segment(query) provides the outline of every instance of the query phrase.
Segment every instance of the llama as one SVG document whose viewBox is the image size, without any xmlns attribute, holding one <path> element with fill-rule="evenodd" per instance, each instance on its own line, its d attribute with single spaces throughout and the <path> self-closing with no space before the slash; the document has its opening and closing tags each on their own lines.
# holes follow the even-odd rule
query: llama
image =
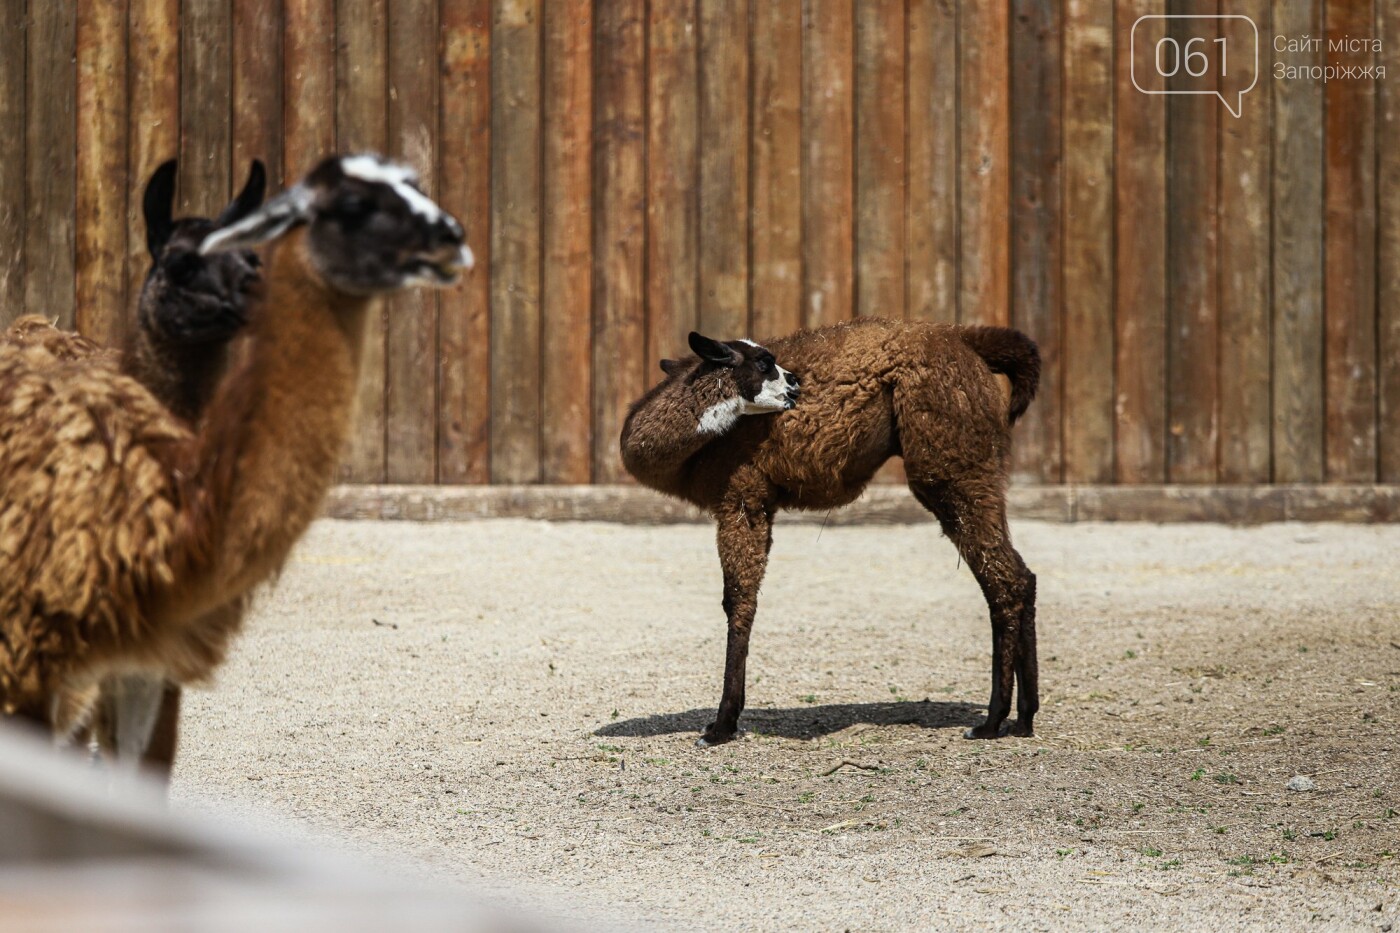
<svg viewBox="0 0 1400 933">
<path fill-rule="evenodd" d="M 623 465 L 642 484 L 710 511 L 716 522 L 728 640 L 722 696 L 717 715 L 697 744 L 711 745 L 734 739 L 745 702 L 745 670 L 750 633 L 771 545 L 772 522 L 779 509 L 829 509 L 852 503 L 887 459 L 900 455 L 915 499 L 935 515 L 980 584 L 989 607 L 993 633 L 992 687 L 987 720 L 965 732 L 967 738 L 997 738 L 1009 713 L 1014 682 L 1019 682 L 1017 717 L 1008 734 L 1031 736 L 1038 702 L 1034 577 L 1011 544 L 1004 510 L 1010 428 L 1035 396 L 1040 364 L 1036 345 L 1021 333 L 1005 328 L 902 323 L 864 319 L 796 334 L 760 346 L 748 341 L 721 342 L 691 333 L 692 358 L 661 363 L 667 377 L 631 407 L 620 437 Z M 1009 378 L 1009 395 L 993 373 Z"/>
<path fill-rule="evenodd" d="M 177 162 L 171 159 L 158 167 L 147 182 L 142 202 L 151 264 L 142 286 L 136 313 L 136 327 L 129 333 L 126 349 L 119 358 L 75 333 L 61 331 L 41 319 L 26 318 L 0 339 L 13 344 L 38 343 L 66 359 L 88 359 L 91 365 L 118 366 L 149 389 L 168 410 L 191 424 L 197 421 L 228 361 L 230 344 L 246 321 L 247 296 L 258 277 L 259 258 L 251 250 L 201 257 L 198 244 L 214 229 L 243 219 L 262 203 L 267 178 L 262 162 L 253 159 L 244 188 L 214 220 L 197 217 L 172 219 Z M 116 735 L 108 708 L 123 692 L 154 691 L 162 695 L 156 730 L 142 762 L 167 777 L 172 766 L 177 737 L 180 688 L 139 674 L 113 675 L 99 687 L 62 698 L 61 731 L 70 732 L 91 713 L 90 736 L 108 753 L 124 758 L 145 730 L 129 721 L 123 735 Z"/>
<path fill-rule="evenodd" d="M 0 347 L 0 582 L 0 713 L 53 729 L 60 699 L 114 673 L 135 671 L 181 683 L 203 680 L 221 663 L 239 617 L 220 611 L 278 573 L 290 550 L 318 511 L 351 424 L 353 398 L 366 321 L 387 294 L 415 285 L 448 286 L 473 264 L 459 223 L 419 190 L 413 172 L 372 155 L 324 159 L 305 179 L 242 219 L 213 231 L 199 245 L 201 255 L 248 249 L 271 241 L 262 294 L 249 305 L 248 346 L 220 382 L 197 430 L 178 419 L 135 379 L 111 369 L 62 360 L 29 347 Z M 116 705 L 116 724 L 150 722 L 157 697 L 143 696 Z"/>
</svg>

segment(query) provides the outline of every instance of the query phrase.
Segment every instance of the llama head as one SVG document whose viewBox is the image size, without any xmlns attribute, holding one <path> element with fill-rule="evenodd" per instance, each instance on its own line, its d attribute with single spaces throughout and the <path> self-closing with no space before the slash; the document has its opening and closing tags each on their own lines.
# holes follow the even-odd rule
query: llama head
<svg viewBox="0 0 1400 933">
<path fill-rule="evenodd" d="M 690 385 L 705 406 L 698 430 L 702 433 L 719 433 L 728 429 L 739 416 L 774 413 L 792 409 L 796 404 L 799 383 L 797 376 L 778 365 L 772 353 L 765 348 L 749 340 L 723 342 L 692 332 L 688 343 L 700 362 L 663 360 L 660 366 L 670 377 L 690 372 Z"/>
<path fill-rule="evenodd" d="M 215 219 L 195 217 L 172 219 L 177 165 L 175 159 L 161 164 L 149 179 L 142 199 L 148 249 L 153 262 L 142 287 L 137 309 L 139 325 L 148 332 L 182 344 L 221 342 L 230 339 L 245 325 L 248 295 L 259 278 L 259 258 L 249 250 L 237 250 L 209 255 L 201 254 L 201 242 L 216 229 L 245 219 L 261 206 L 267 180 L 262 162 L 253 160 L 244 188 Z"/>
<path fill-rule="evenodd" d="M 381 294 L 416 285 L 444 286 L 454 283 L 462 271 L 470 270 L 474 262 L 460 223 L 420 190 L 416 174 L 408 168 L 373 155 L 327 157 L 299 183 L 268 202 L 261 210 L 208 236 L 200 250 L 206 254 L 250 247 L 275 239 L 296 225 L 307 225 L 305 244 L 314 270 L 331 288 L 352 295 Z"/>
</svg>

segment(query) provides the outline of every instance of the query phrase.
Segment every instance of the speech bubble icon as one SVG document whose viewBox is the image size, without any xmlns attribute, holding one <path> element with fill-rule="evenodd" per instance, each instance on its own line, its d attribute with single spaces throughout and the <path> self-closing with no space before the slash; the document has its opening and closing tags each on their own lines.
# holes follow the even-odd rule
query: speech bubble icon
<svg viewBox="0 0 1400 933">
<path fill-rule="evenodd" d="M 1144 94 L 1215 95 L 1235 118 L 1242 116 L 1243 97 L 1258 83 L 1259 35 L 1257 25 L 1250 17 L 1242 14 L 1150 14 L 1139 17 L 1133 24 L 1130 36 L 1130 71 L 1134 87 Z"/>
</svg>

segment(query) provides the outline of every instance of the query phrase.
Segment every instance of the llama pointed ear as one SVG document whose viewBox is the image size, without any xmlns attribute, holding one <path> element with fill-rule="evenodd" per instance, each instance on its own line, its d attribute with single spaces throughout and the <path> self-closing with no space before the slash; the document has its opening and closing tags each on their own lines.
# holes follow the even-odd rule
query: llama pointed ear
<svg viewBox="0 0 1400 933">
<path fill-rule="evenodd" d="M 696 332 L 690 332 L 688 340 L 690 348 L 703 360 L 729 366 L 736 366 L 740 359 L 739 354 L 731 348 L 716 340 L 704 336 Z"/>
<path fill-rule="evenodd" d="M 675 375 L 684 369 L 684 365 L 680 360 L 664 359 L 660 361 L 660 368 L 666 375 L 671 376 Z"/>
<path fill-rule="evenodd" d="M 199 248 L 200 255 L 244 249 L 252 249 L 278 237 L 297 224 L 308 219 L 314 196 L 308 188 L 298 184 L 270 200 L 260 208 L 236 223 L 216 230 L 204 239 Z"/>
<path fill-rule="evenodd" d="M 242 190 L 218 216 L 214 222 L 216 228 L 221 228 L 237 222 L 250 214 L 262 204 L 266 186 L 266 170 L 262 161 L 254 159 L 251 164 L 248 178 Z"/>
<path fill-rule="evenodd" d="M 178 164 L 173 158 L 161 164 L 153 173 L 146 186 L 143 197 L 143 212 L 146 228 L 148 251 L 154 260 L 169 240 L 173 230 L 173 204 Z"/>
</svg>

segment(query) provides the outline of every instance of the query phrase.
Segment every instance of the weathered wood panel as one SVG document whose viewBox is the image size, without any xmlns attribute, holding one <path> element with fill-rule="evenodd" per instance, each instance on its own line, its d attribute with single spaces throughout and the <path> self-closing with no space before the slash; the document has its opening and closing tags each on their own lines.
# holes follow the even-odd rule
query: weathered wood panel
<svg viewBox="0 0 1400 933">
<path fill-rule="evenodd" d="M 877 0 L 857 5 L 856 80 L 856 314 L 900 320 L 904 318 L 905 292 L 905 100 L 905 29 L 903 0 Z"/>
<path fill-rule="evenodd" d="M 1010 320 L 1010 129 L 1009 84 L 1006 79 L 1010 33 L 1008 4 L 959 0 L 960 113 L 959 118 L 960 290 L 959 311 L 962 322 L 1004 325 Z"/>
<path fill-rule="evenodd" d="M 121 346 L 127 315 L 126 237 L 127 233 L 127 49 L 126 32 L 129 13 L 125 0 L 105 3 L 79 3 L 77 25 L 76 219 L 75 326 L 107 346 Z"/>
<path fill-rule="evenodd" d="M 1115 66 L 1115 306 L 1115 477 L 1122 483 L 1160 483 L 1166 480 L 1166 173 L 1166 97 L 1142 93 L 1134 85 L 1131 72 L 1133 30 L 1119 30 Z M 1164 14 L 1166 0 L 1121 0 L 1116 10 L 1119 22 L 1136 22 L 1140 16 Z M 1139 79 L 1148 91 L 1165 90 L 1165 80 L 1153 70 L 1145 69 Z M 1141 55 L 1153 48 L 1150 41 L 1138 39 L 1137 54 Z"/>
<path fill-rule="evenodd" d="M 1326 83 L 1324 92 L 1325 134 L 1324 323 L 1325 339 L 1325 466 L 1327 480 L 1347 482 L 1373 481 L 1377 475 L 1376 400 L 1376 254 L 1375 109 L 1373 80 L 1340 79 Z M 1369 40 L 1375 22 L 1371 0 L 1329 0 L 1324 14 L 1329 64 L 1341 67 L 1370 67 L 1373 62 Z M 1333 42 L 1341 42 L 1341 49 L 1330 51 Z"/>
<path fill-rule="evenodd" d="M 853 314 L 854 236 L 853 136 L 854 132 L 854 0 L 803 0 L 804 45 L 803 52 L 803 179 L 802 216 L 804 251 L 804 326 L 816 327 L 849 319 Z"/>
<path fill-rule="evenodd" d="M 387 151 L 388 133 L 387 122 L 388 0 L 337 0 L 336 116 L 337 146 L 342 151 Z M 385 367 L 385 322 L 382 311 L 368 320 L 356 396 L 356 427 L 341 466 L 341 476 L 344 481 L 383 482 L 386 476 Z"/>
<path fill-rule="evenodd" d="M 1062 22 L 1060 5 L 1050 0 L 1017 0 L 1013 4 L 1011 92 L 1012 147 L 1012 300 L 1011 323 L 1037 341 L 1042 361 L 1040 388 L 1035 402 L 1020 421 L 1013 436 L 1012 467 L 1016 480 L 1051 483 L 1060 481 L 1061 457 L 1061 261 L 1062 190 L 1061 155 Z"/>
<path fill-rule="evenodd" d="M 281 188 L 284 175 L 282 129 L 283 111 L 283 38 L 286 32 L 283 16 L 283 0 L 239 0 L 232 4 L 232 148 L 231 181 L 235 191 L 243 185 L 251 159 L 261 159 L 266 165 L 270 192 Z M 324 105 L 313 108 L 324 111 Z"/>
<path fill-rule="evenodd" d="M 559 0 L 546 4 L 544 27 L 544 88 L 543 237 L 541 418 L 542 480 L 549 483 L 587 483 L 591 476 L 591 309 L 592 287 L 591 244 L 592 43 L 591 0 Z"/>
<path fill-rule="evenodd" d="M 957 124 L 958 39 L 956 5 L 942 0 L 910 0 L 907 9 L 907 170 L 906 193 L 907 314 L 909 319 L 952 323 L 958 320 L 958 150 L 956 134 L 949 130 Z M 1058 66 L 1054 67 L 1054 92 L 1059 92 Z M 1013 145 L 1019 136 L 1013 130 Z M 1058 139 L 1054 157 L 1058 161 Z"/>
<path fill-rule="evenodd" d="M 461 220 L 476 261 L 475 271 L 465 281 L 440 296 L 438 359 L 438 478 L 443 483 L 484 483 L 490 480 L 490 288 L 492 257 L 490 248 L 491 34 L 490 0 L 466 0 L 442 5 L 442 45 L 440 191 L 443 205 Z"/>
<path fill-rule="evenodd" d="M 1113 154 L 1112 111 L 1114 100 L 1111 0 L 1070 0 L 1066 7 L 1064 30 L 1065 52 L 1063 258 L 1064 317 L 1063 352 L 1063 474 L 1066 482 L 1111 482 L 1113 467 L 1113 238 Z"/>
<path fill-rule="evenodd" d="M 283 50 L 284 55 L 281 130 L 283 141 L 282 165 L 284 178 L 294 180 L 309 170 L 316 160 L 334 149 L 336 108 L 324 105 L 336 94 L 336 38 L 333 32 L 324 28 L 325 23 L 335 21 L 336 0 L 283 0 L 284 23 Z M 449 62 L 444 54 L 444 70 Z"/>
<path fill-rule="evenodd" d="M 76 3 L 75 2 L 29 3 L 26 37 L 26 118 L 25 277 L 25 310 L 55 319 L 63 326 L 73 326 L 75 307 L 76 81 L 75 57 Z"/>
<path fill-rule="evenodd" d="M 644 249 L 640 241 L 646 228 L 645 195 L 646 86 L 645 5 L 639 0 L 601 0 L 595 7 L 594 208 L 593 347 L 594 391 L 593 480 L 612 483 L 626 478 L 616 449 L 627 407 L 644 391 L 648 374 L 644 372 L 646 342 Z"/>
<path fill-rule="evenodd" d="M 436 372 L 438 294 L 419 288 L 396 297 L 388 307 L 385 349 L 385 427 L 392 432 L 392 442 L 386 442 L 386 478 L 391 482 L 430 483 L 436 481 L 437 423 Z M 417 170 L 423 191 L 437 197 L 438 117 L 438 0 L 395 0 L 389 7 L 388 87 L 389 153 Z"/>
<path fill-rule="evenodd" d="M 231 191 L 233 60 L 232 4 L 206 3 L 181 4 L 179 21 L 181 27 L 179 60 L 180 64 L 181 121 L 179 178 L 177 208 L 181 213 L 213 217 L 227 201 Z"/>
<path fill-rule="evenodd" d="M 725 3 L 699 3 L 700 136 L 706 148 L 699 165 L 699 261 L 700 329 L 709 336 L 725 340 L 749 336 L 749 273 L 748 250 L 749 210 L 749 97 L 748 0 L 731 0 Z"/>
<path fill-rule="evenodd" d="M 1377 89 L 1377 121 L 1378 271 L 1378 357 L 1379 361 L 1378 440 L 1379 478 L 1386 483 L 1400 482 L 1400 86 L 1387 81 L 1379 83 Z M 1384 43 L 1377 62 L 1385 66 L 1387 74 L 1400 74 L 1400 0 L 1378 0 L 1376 36 Z"/>
<path fill-rule="evenodd" d="M 758 340 L 789 333 L 802 326 L 801 131 L 802 61 L 801 4 L 797 0 L 753 4 L 753 93 L 751 275 L 751 335 Z"/>
<path fill-rule="evenodd" d="M 1269 322 L 1270 254 L 1269 203 L 1271 58 L 1270 4 L 1264 0 L 1249 0 L 1231 5 L 1228 11 L 1249 16 L 1259 28 L 1259 80 L 1238 117 L 1220 114 L 1220 182 L 1219 205 L 1220 242 L 1219 373 L 1220 413 L 1219 480 L 1229 483 L 1267 483 L 1271 464 L 1270 421 L 1270 326 Z M 1222 33 L 1230 42 L 1253 37 L 1246 24 L 1234 21 L 1222 24 Z"/>
<path fill-rule="evenodd" d="M 1167 475 L 1170 482 L 1207 483 L 1215 481 L 1218 464 L 1219 367 L 1219 139 L 1220 102 L 1211 95 L 1173 95 L 1168 98 L 1167 167 L 1168 194 L 1167 311 Z M 1172 19 L 1167 33 L 1184 52 L 1190 38 L 1204 37 L 1209 50 L 1216 27 L 1212 21 Z M 1211 15 L 1217 11 L 1215 0 L 1171 0 L 1168 11 L 1177 15 Z M 1199 86 L 1182 65 L 1167 83 L 1168 89 L 1181 90 Z"/>
<path fill-rule="evenodd" d="M 27 146 L 21 145 L 6 158 L 0 160 L 0 327 L 21 314 L 25 304 L 24 271 L 24 253 L 26 210 L 26 160 Z M 24 54 L 26 0 L 0 0 L 0 48 L 15 50 L 19 53 L 0 55 L 0 139 L 24 140 L 26 123 L 25 105 L 26 61 Z"/>
<path fill-rule="evenodd" d="M 1323 480 L 1323 105 L 1321 85 L 1307 80 L 1283 80 L 1273 87 L 1272 164 L 1272 343 L 1273 481 L 1278 482 L 1314 482 Z M 1319 36 L 1322 32 L 1322 13 L 1318 0 L 1301 0 L 1273 7 L 1273 32 L 1289 36 Z M 1321 53 L 1284 53 L 1280 60 L 1289 66 L 1321 65 Z"/>
<path fill-rule="evenodd" d="M 129 21 L 127 25 L 128 100 L 127 121 L 127 214 L 126 259 L 128 310 L 137 299 L 150 264 L 141 199 L 147 179 L 161 163 L 180 154 L 179 0 L 129 0 Z"/>
<path fill-rule="evenodd" d="M 649 382 L 659 379 L 659 360 L 688 354 L 687 333 L 699 327 L 698 276 L 699 208 L 699 82 L 695 0 L 655 0 L 649 5 L 646 179 L 646 275 L 647 357 L 644 377 Z"/>
</svg>

